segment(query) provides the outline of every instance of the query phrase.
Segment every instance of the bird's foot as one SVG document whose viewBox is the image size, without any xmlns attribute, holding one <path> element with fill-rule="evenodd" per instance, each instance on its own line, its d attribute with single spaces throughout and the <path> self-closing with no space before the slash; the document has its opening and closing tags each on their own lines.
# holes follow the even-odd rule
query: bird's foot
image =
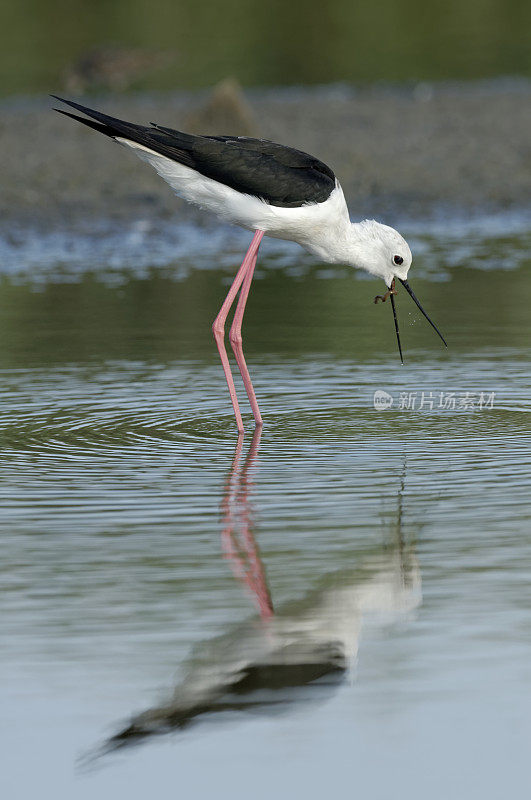
<svg viewBox="0 0 531 800">
<path fill-rule="evenodd" d="M 389 296 L 393 295 L 397 294 L 395 287 L 395 279 L 393 279 L 391 286 L 383 295 L 376 295 L 374 299 L 374 303 L 377 304 L 380 299 L 384 303 Z"/>
</svg>

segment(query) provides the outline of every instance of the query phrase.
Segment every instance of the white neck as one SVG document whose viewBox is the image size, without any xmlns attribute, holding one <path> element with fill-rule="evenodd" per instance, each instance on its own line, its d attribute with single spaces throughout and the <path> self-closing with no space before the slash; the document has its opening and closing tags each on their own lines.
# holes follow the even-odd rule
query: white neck
<svg viewBox="0 0 531 800">
<path fill-rule="evenodd" d="M 374 247 L 374 242 L 368 234 L 365 222 L 351 223 L 349 219 L 338 218 L 333 225 L 328 225 L 319 230 L 312 230 L 311 237 L 306 241 L 300 240 L 303 246 L 323 261 L 330 263 L 340 263 L 346 265 L 358 267 L 370 271 L 371 259 L 371 251 Z"/>
<path fill-rule="evenodd" d="M 356 223 L 350 221 L 347 205 L 340 185 L 336 182 L 336 187 L 326 202 L 305 205 L 294 209 L 286 209 L 285 213 L 279 214 L 277 210 L 264 224 L 264 230 L 270 235 L 288 239 L 297 242 L 321 261 L 351 266 L 362 269 L 377 277 L 383 278 L 389 287 L 396 271 L 392 261 L 394 247 L 402 248 L 411 263 L 409 247 L 398 232 L 388 226 L 373 220 L 366 220 Z"/>
<path fill-rule="evenodd" d="M 333 223 L 318 229 L 313 229 L 308 240 L 300 239 L 300 244 L 323 261 L 356 267 L 382 279 L 390 286 L 395 272 L 387 253 L 388 247 L 382 235 L 382 230 L 392 230 L 383 225 L 372 220 L 367 220 L 357 223 L 351 223 L 347 214 L 343 217 L 336 217 Z"/>
</svg>

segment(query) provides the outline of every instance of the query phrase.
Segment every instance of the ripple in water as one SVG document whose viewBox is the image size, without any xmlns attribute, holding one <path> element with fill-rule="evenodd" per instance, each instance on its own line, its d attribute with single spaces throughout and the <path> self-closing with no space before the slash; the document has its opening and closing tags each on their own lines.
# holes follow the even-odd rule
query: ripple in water
<svg viewBox="0 0 531 800">
<path fill-rule="evenodd" d="M 357 751 L 378 767 L 386 735 L 416 757 L 444 739 L 445 767 L 480 741 L 482 762 L 499 760 L 512 731 L 511 762 L 528 724 L 528 607 L 531 452 L 527 306 L 514 300 L 527 295 L 527 276 L 515 266 L 513 281 L 494 272 L 478 283 L 478 271 L 450 267 L 451 282 L 421 282 L 427 306 L 450 339 L 450 351 L 439 351 L 399 300 L 407 358 L 405 369 L 397 362 L 388 310 L 370 305 L 371 288 L 343 276 L 328 280 L 303 264 L 301 274 L 266 268 L 253 296 L 246 331 L 250 367 L 265 421 L 260 447 L 234 497 L 235 550 L 250 548 L 245 519 L 250 520 L 274 609 L 285 617 L 289 637 L 324 620 L 319 635 L 338 620 L 320 600 L 339 597 L 343 585 L 354 592 L 350 655 L 359 648 L 355 681 L 344 681 L 311 712 L 311 702 L 269 723 L 240 718 L 238 726 L 205 724 L 194 734 L 142 751 L 145 761 L 130 754 L 127 770 L 162 764 L 174 781 L 176 756 L 191 785 L 206 762 L 220 764 L 220 747 L 242 755 L 253 771 L 300 748 L 328 773 L 339 749 L 346 765 Z M 21 752 L 42 752 L 45 778 L 108 737 L 124 731 L 145 710 L 160 709 L 186 681 L 185 663 L 194 671 L 198 653 L 210 680 L 222 658 L 208 656 L 211 641 L 242 643 L 237 631 L 250 632 L 252 664 L 256 664 L 257 615 L 249 585 L 226 559 L 227 498 L 236 446 L 235 425 L 208 328 L 229 272 L 189 278 L 176 286 L 171 281 L 126 279 L 125 291 L 85 282 L 57 292 L 53 281 L 39 294 L 7 282 L 4 293 L 0 428 L 3 446 L 0 462 L 3 619 L 10 646 L 1 662 L 0 682 L 15 689 L 5 707 L 10 748 L 23 733 Z M 401 615 L 372 622 L 361 605 L 373 597 L 371 582 L 396 555 L 398 530 L 423 597 Z M 476 406 L 439 408 L 439 394 L 474 394 Z M 325 649 L 317 652 L 342 671 L 344 651 Z M 385 391 L 394 401 L 386 411 L 374 409 L 374 391 Z M 481 392 L 494 394 L 492 407 L 476 407 Z M 107 791 L 108 771 L 93 780 Z M 252 438 L 248 434 L 241 455 L 243 464 Z M 416 409 L 400 407 L 413 394 Z"/>
</svg>

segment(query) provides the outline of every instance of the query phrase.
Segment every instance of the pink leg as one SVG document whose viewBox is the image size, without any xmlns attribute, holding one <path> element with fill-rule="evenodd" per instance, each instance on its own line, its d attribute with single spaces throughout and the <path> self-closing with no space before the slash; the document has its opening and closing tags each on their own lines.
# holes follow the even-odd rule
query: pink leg
<svg viewBox="0 0 531 800">
<path fill-rule="evenodd" d="M 229 337 L 244 384 L 254 416 L 256 427 L 261 427 L 263 424 L 257 400 L 243 353 L 243 341 L 241 331 L 244 313 L 256 264 L 258 248 L 264 232 L 258 231 L 260 237 L 251 263 L 245 274 L 241 291 L 233 321 L 230 331 Z"/>
<path fill-rule="evenodd" d="M 233 407 L 239 434 L 244 432 L 243 423 L 237 399 L 236 392 L 224 342 L 224 327 L 227 316 L 248 270 L 251 265 L 256 262 L 256 257 L 259 245 L 264 233 L 263 231 L 256 231 L 250 246 L 239 270 L 232 284 L 224 302 L 213 324 L 212 328 L 225 375 Z"/>
</svg>

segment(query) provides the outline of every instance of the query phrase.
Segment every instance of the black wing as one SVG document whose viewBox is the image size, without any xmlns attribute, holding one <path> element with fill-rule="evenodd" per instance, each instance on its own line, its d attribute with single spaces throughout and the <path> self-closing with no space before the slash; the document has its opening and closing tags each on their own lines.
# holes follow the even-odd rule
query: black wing
<svg viewBox="0 0 531 800">
<path fill-rule="evenodd" d="M 111 137 L 121 137 L 142 145 L 158 153 L 195 170 L 206 177 L 213 179 L 243 193 L 258 196 L 272 205 L 284 207 L 297 207 L 309 202 L 325 202 L 335 187 L 335 175 L 329 167 L 317 159 L 301 151 L 265 140 L 231 136 L 197 136 L 153 124 L 150 128 L 119 120 L 71 101 L 56 98 L 92 118 L 88 120 L 73 114 L 57 109 L 61 113 L 79 121 Z"/>
</svg>

